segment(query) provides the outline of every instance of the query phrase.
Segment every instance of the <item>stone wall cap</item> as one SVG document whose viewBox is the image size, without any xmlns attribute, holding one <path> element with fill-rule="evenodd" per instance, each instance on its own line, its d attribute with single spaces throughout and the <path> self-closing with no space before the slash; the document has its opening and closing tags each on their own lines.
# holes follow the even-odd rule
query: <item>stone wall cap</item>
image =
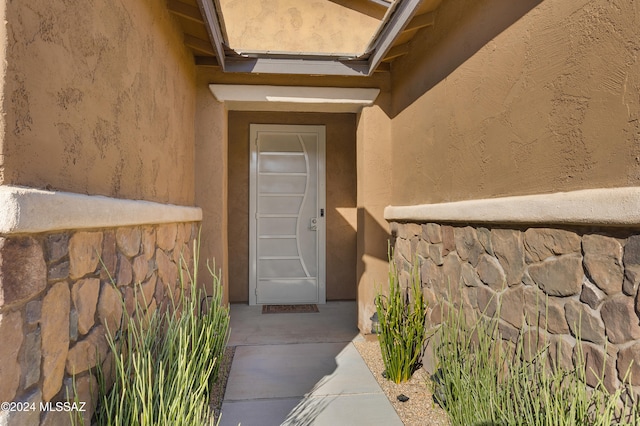
<svg viewBox="0 0 640 426">
<path fill-rule="evenodd" d="M 432 204 L 426 204 L 403 206 L 386 206 L 384 216 L 387 221 L 446 222 L 524 224 L 591 225 L 616 226 L 640 226 L 640 187 L 608 188 L 588 189 L 566 192 L 470 200 Z"/>
<path fill-rule="evenodd" d="M 147 201 L 120 199 L 97 195 L 87 195 L 57 191 L 51 191 L 18 186 L 0 185 L 0 234 L 35 233 L 71 229 L 105 228 L 179 222 L 193 222 L 202 220 L 202 211 L 199 207 L 181 206 Z"/>
</svg>

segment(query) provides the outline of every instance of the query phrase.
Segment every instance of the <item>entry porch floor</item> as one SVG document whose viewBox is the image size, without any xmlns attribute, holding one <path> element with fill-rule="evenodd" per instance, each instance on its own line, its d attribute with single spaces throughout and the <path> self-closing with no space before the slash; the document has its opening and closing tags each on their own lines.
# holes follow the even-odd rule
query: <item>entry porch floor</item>
<svg viewBox="0 0 640 426">
<path fill-rule="evenodd" d="M 222 406 L 221 426 L 320 425 L 403 425 L 400 419 L 352 342 L 363 338 L 357 330 L 356 302 L 330 302 L 319 306 L 319 313 L 294 313 L 262 314 L 262 307 L 236 304 L 231 306 L 231 336 L 228 345 L 236 347 Z"/>
</svg>

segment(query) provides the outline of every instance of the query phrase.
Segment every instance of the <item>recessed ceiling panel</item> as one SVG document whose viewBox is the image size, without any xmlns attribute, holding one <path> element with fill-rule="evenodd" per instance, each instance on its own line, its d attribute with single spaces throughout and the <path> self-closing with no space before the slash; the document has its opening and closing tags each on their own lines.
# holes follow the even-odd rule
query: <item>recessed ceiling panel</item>
<svg viewBox="0 0 640 426">
<path fill-rule="evenodd" d="M 361 3 L 366 3 L 371 0 L 330 1 L 332 0 L 219 0 L 227 32 L 228 42 L 231 48 L 239 52 L 269 52 L 312 53 L 342 55 L 358 55 L 363 53 L 381 21 L 362 7 L 354 7 Z M 352 7 L 346 7 L 353 3 Z"/>
</svg>

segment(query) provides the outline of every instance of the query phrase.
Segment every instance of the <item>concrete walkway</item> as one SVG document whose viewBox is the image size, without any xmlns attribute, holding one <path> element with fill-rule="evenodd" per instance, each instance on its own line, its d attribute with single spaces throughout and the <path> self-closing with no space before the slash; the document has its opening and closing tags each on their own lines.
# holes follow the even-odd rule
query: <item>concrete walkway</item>
<svg viewBox="0 0 640 426">
<path fill-rule="evenodd" d="M 237 346 L 222 407 L 221 426 L 320 425 L 402 425 L 401 421 L 353 344 L 353 340 L 363 338 L 358 334 L 355 302 L 332 302 L 319 306 L 320 313 L 292 314 L 262 314 L 260 306 L 231 305 L 231 335 L 229 345 Z"/>
</svg>

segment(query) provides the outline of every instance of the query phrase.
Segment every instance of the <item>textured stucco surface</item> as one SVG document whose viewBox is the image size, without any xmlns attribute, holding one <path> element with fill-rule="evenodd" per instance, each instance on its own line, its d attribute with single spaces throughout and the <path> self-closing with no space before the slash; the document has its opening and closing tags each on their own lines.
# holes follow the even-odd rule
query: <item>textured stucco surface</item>
<svg viewBox="0 0 640 426">
<path fill-rule="evenodd" d="M 326 251 L 326 292 L 327 300 L 352 300 L 356 298 L 356 230 L 353 225 L 356 205 L 356 122 L 354 114 L 328 114 L 241 112 L 231 111 L 229 115 L 229 136 L 228 159 L 229 183 L 228 217 L 229 253 L 229 298 L 231 302 L 247 302 L 249 283 L 249 244 L 249 127 L 250 123 L 263 124 L 303 124 L 326 125 L 326 212 L 327 216 Z"/>
<path fill-rule="evenodd" d="M 411 43 L 411 53 L 393 63 L 392 76 L 393 98 L 393 205 L 404 205 L 553 192 L 600 187 L 637 186 L 640 182 L 640 41 L 637 30 L 640 26 L 640 3 L 632 0 L 558 0 L 513 2 L 509 0 L 452 0 L 443 3 L 437 13 L 435 25 L 419 33 Z"/>
<path fill-rule="evenodd" d="M 195 101 L 195 69 L 192 59 L 183 44 L 182 35 L 161 0 L 124 1 L 25 0 L 2 2 L 6 10 L 7 49 L 6 53 L 7 69 L 4 81 L 2 109 L 6 121 L 1 138 L 0 184 L 9 184 L 180 204 L 193 204 L 193 152 Z"/>
<path fill-rule="evenodd" d="M 371 108 L 365 108 L 359 116 L 357 137 L 358 187 L 357 195 L 358 217 L 357 267 L 358 283 L 357 297 L 358 305 L 358 327 L 362 333 L 371 333 L 371 317 L 375 311 L 374 300 L 376 293 L 388 281 L 387 245 L 390 236 L 388 224 L 384 217 L 384 207 L 390 203 L 391 195 L 391 156 L 392 152 L 391 129 L 391 120 L 378 105 Z M 389 92 L 383 92 L 379 97 L 378 102 L 385 102 Z"/>
<path fill-rule="evenodd" d="M 201 258 L 199 274 L 206 286 L 210 283 L 206 261 L 215 262 L 216 271 L 220 270 L 226 298 L 228 298 L 228 225 L 227 209 L 228 191 L 227 178 L 228 173 L 227 150 L 228 145 L 227 130 L 227 111 L 224 105 L 216 100 L 208 88 L 209 70 L 205 69 L 198 69 L 197 102 L 195 140 L 195 189 L 196 205 L 202 209 L 203 217 L 201 232 Z"/>
<path fill-rule="evenodd" d="M 239 50 L 283 51 L 325 53 L 363 53 L 379 24 L 379 20 L 357 11 L 328 0 L 301 1 L 297 0 L 267 0 L 255 1 L 221 0 L 220 3 L 224 16 L 230 47 Z"/>
</svg>

